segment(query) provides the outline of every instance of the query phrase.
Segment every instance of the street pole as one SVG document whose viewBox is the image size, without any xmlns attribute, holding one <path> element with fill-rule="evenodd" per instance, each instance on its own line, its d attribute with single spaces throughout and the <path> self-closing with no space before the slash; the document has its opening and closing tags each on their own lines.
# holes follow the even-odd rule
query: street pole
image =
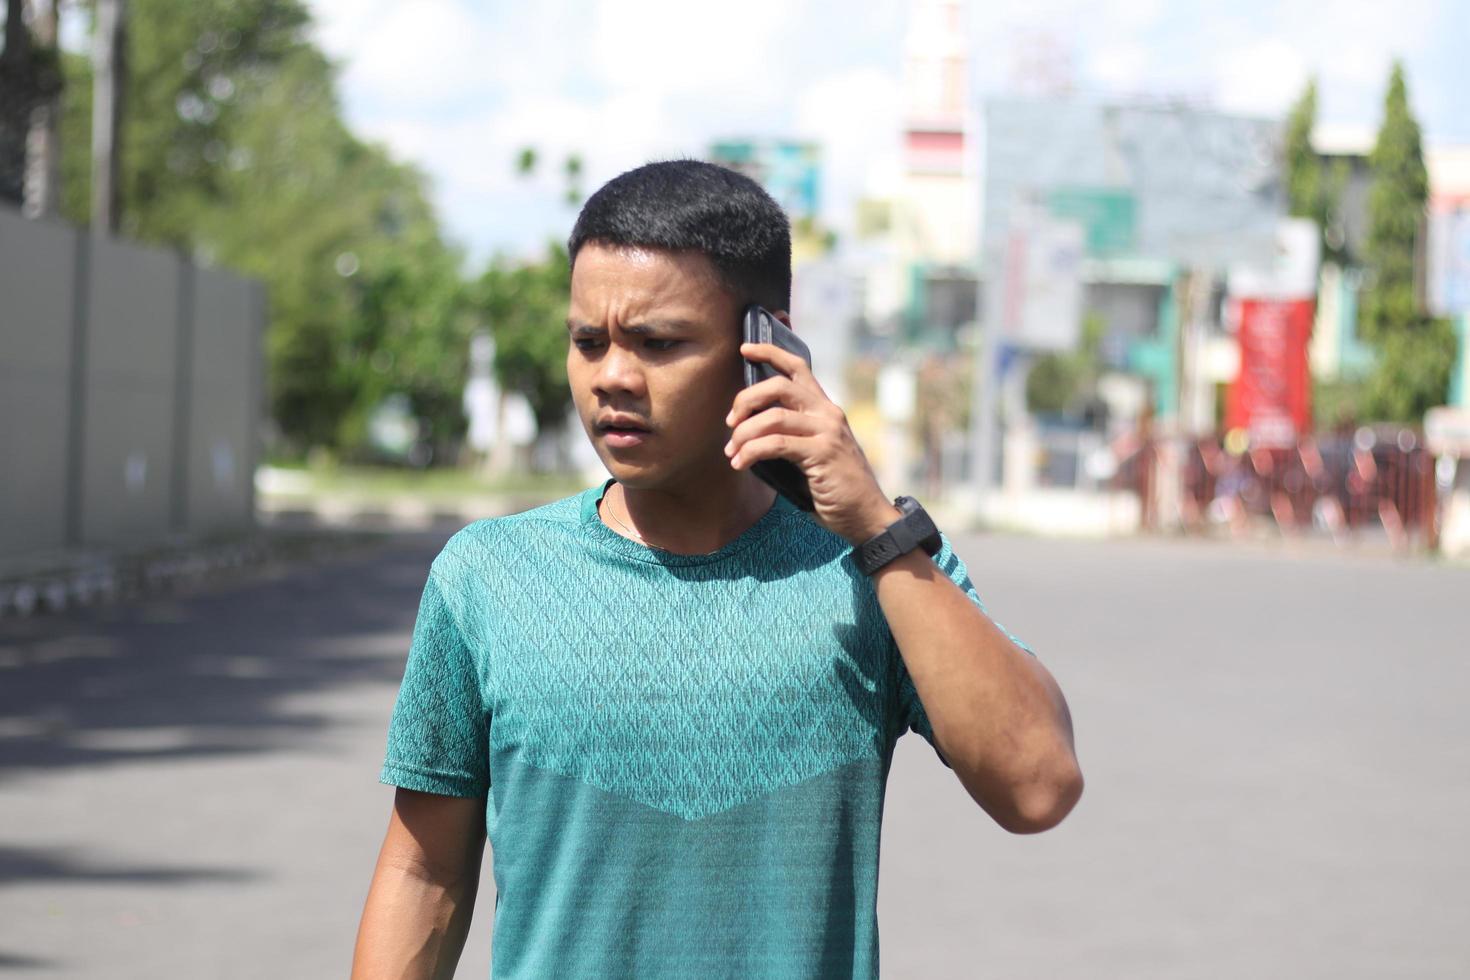
<svg viewBox="0 0 1470 980">
<path fill-rule="evenodd" d="M 124 54 L 124 25 L 126 14 L 125 0 L 97 0 L 96 23 L 93 52 L 94 94 L 92 138 L 92 230 L 95 237 L 106 237 L 116 233 L 118 225 L 118 139 L 122 110 L 122 91 L 126 77 Z"/>
<path fill-rule="evenodd" d="M 976 517 L 982 517 L 994 488 L 993 472 L 997 440 L 996 388 L 999 348 L 1001 276 L 993 263 L 985 262 L 983 250 L 979 266 L 987 272 L 979 278 L 977 302 L 979 344 L 975 352 L 972 380 L 970 423 L 971 484 Z"/>
</svg>

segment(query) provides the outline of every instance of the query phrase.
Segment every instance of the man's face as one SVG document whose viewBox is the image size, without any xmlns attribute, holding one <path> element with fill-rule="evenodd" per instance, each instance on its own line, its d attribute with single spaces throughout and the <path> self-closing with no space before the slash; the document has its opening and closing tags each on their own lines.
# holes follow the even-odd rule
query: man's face
<svg viewBox="0 0 1470 980">
<path fill-rule="evenodd" d="M 722 450 L 730 432 L 723 421 L 741 384 L 739 302 L 718 283 L 713 265 L 701 253 L 612 247 L 588 243 L 579 250 L 572 273 L 569 315 L 568 377 L 577 411 L 599 456 L 617 481 L 635 489 L 668 489 L 732 473 Z"/>
</svg>

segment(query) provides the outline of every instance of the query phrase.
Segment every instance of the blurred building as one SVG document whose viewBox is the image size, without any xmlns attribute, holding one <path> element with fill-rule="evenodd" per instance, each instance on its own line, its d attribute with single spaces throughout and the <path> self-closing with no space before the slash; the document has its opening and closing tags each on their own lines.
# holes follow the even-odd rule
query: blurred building
<svg viewBox="0 0 1470 980">
<path fill-rule="evenodd" d="M 1470 146 L 1430 148 L 1426 153 L 1426 165 L 1429 173 L 1430 195 L 1426 241 L 1426 303 L 1431 313 L 1452 318 L 1459 339 L 1458 360 L 1452 375 L 1449 404 L 1470 408 Z"/>
<path fill-rule="evenodd" d="M 976 190 L 974 183 L 975 161 L 970 119 L 968 44 L 963 5 L 957 0 L 912 0 L 904 50 L 904 88 L 903 179 L 897 215 L 900 249 L 908 261 L 961 267 L 973 265 L 975 253 Z"/>
<path fill-rule="evenodd" d="M 1273 261 L 1278 225 L 1286 210 L 1280 159 L 1281 122 L 1238 116 L 1183 104 L 1113 103 L 1071 98 L 993 99 L 986 104 L 981 266 L 989 283 L 1004 281 L 1009 243 L 1035 233 L 1032 224 L 1072 223 L 1080 229 L 1084 256 L 1075 273 L 1081 280 L 1082 315 L 1101 321 L 1104 357 L 1111 366 L 1148 379 L 1157 418 L 1174 419 L 1184 412 L 1192 429 L 1210 423 L 1239 362 L 1224 316 L 1224 274 L 1232 264 Z M 986 315 L 1003 319 L 1006 300 L 988 301 Z M 1025 337 L 1007 337 L 1007 342 L 1026 345 Z"/>
</svg>

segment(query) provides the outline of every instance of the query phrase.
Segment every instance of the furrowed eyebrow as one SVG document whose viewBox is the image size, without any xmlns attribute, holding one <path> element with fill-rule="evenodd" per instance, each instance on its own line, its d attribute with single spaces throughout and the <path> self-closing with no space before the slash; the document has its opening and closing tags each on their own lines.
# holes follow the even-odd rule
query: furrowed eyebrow
<svg viewBox="0 0 1470 980">
<path fill-rule="evenodd" d="M 628 326 L 621 328 L 622 332 L 637 336 L 648 336 L 660 331 L 672 331 L 696 329 L 697 325 L 689 321 L 675 319 L 671 320 L 657 320 Z M 607 333 L 604 327 L 588 324 L 580 324 L 568 319 L 567 324 L 568 331 L 575 337 L 603 336 Z"/>
</svg>

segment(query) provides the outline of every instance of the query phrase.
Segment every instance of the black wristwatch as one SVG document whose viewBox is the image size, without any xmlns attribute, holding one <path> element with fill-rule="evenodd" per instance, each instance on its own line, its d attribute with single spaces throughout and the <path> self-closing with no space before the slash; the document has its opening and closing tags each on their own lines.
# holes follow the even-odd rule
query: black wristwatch
<svg viewBox="0 0 1470 980">
<path fill-rule="evenodd" d="M 913 497 L 899 496 L 893 501 L 904 515 L 880 533 L 854 549 L 854 558 L 860 571 L 869 576 L 895 559 L 921 546 L 931 558 L 941 549 L 941 538 L 938 529 L 919 503 Z"/>
</svg>

